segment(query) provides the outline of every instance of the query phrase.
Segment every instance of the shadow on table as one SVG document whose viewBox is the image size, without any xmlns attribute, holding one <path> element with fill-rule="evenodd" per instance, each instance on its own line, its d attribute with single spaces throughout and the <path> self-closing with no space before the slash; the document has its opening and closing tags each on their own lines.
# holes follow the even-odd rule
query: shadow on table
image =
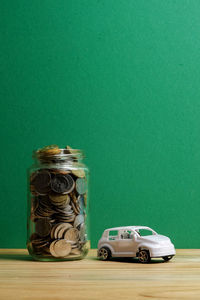
<svg viewBox="0 0 200 300">
<path fill-rule="evenodd" d="M 33 258 L 31 256 L 24 254 L 11 254 L 13 253 L 9 254 L 10 253 L 6 254 L 0 254 L 0 260 L 15 260 L 20 261 L 18 260 L 25 261 L 33 261 Z"/>
<path fill-rule="evenodd" d="M 125 257 L 121 258 L 113 258 L 109 259 L 109 262 L 115 262 L 124 263 L 128 263 L 141 264 L 137 258 Z M 146 264 L 153 264 L 162 263 L 166 263 L 163 259 L 159 259 L 160 258 L 156 259 L 150 259 L 152 260 L 148 263 Z M 90 257 L 91 260 L 97 260 L 102 261 L 99 258 L 95 257 Z"/>
</svg>

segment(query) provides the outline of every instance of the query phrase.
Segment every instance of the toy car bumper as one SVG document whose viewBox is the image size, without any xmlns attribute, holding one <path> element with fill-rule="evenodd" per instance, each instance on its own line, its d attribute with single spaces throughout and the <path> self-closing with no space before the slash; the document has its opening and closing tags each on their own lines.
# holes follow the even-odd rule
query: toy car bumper
<svg viewBox="0 0 200 300">
<path fill-rule="evenodd" d="M 170 256 L 175 255 L 176 253 L 174 246 L 172 247 L 173 246 L 169 247 L 168 247 L 156 249 L 152 249 L 150 252 L 150 256 L 153 258 L 159 257 Z"/>
</svg>

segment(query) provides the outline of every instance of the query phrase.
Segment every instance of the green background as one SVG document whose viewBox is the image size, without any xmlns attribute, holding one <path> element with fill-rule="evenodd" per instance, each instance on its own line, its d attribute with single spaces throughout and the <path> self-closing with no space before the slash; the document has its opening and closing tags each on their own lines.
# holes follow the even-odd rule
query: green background
<svg viewBox="0 0 200 300">
<path fill-rule="evenodd" d="M 71 0 L 63 1 L 48 0 L 20 1 L 2 0 L 0 4 L 0 14 L 1 50 L 0 59 L 1 93 L 0 126 L 1 135 L 0 170 L 0 247 L 25 247 L 26 233 L 26 168 L 31 165 L 32 150 L 49 144 L 70 145 L 75 148 L 83 148 L 87 156 L 86 163 L 90 167 L 91 233 L 92 247 L 96 247 L 101 234 L 105 228 L 122 225 L 148 225 L 163 234 L 170 236 L 177 248 L 200 248 L 199 224 L 200 196 L 200 21 L 200 1 L 187 0 L 125 0 Z"/>
</svg>

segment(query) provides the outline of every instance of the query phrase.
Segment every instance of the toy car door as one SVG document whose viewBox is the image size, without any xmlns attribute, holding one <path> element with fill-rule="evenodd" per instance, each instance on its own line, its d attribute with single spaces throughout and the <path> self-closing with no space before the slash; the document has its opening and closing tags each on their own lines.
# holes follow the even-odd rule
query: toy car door
<svg viewBox="0 0 200 300">
<path fill-rule="evenodd" d="M 134 235 L 133 231 L 129 230 L 121 230 L 119 233 L 119 238 L 117 243 L 117 247 L 116 251 L 118 255 L 126 257 L 131 256 L 135 256 L 136 252 L 136 247 L 134 239 Z"/>
<path fill-rule="evenodd" d="M 116 251 L 117 252 L 118 243 L 119 239 L 119 231 L 117 230 L 110 230 L 108 234 L 109 245 L 111 246 L 115 254 Z"/>
</svg>

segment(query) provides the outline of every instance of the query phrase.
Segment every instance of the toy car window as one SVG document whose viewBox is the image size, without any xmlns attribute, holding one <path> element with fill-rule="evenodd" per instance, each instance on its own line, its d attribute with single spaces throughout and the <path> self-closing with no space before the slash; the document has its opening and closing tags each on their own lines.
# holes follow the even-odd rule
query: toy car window
<svg viewBox="0 0 200 300">
<path fill-rule="evenodd" d="M 110 231 L 109 232 L 109 240 L 114 240 L 118 238 L 118 231 L 116 230 L 112 230 Z"/>
<path fill-rule="evenodd" d="M 136 231 L 138 232 L 137 233 L 141 236 L 147 236 L 155 234 L 150 230 L 146 229 L 140 229 Z"/>
<path fill-rule="evenodd" d="M 129 230 L 123 230 L 125 231 L 121 231 L 120 234 L 120 238 L 123 239 L 132 239 L 133 237 L 133 232 Z"/>
</svg>

